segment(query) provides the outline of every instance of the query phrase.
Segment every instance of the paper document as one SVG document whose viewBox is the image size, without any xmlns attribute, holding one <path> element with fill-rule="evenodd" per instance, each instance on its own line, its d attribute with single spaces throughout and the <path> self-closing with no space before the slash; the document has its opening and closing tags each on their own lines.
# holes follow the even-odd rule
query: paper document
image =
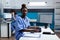
<svg viewBox="0 0 60 40">
<path fill-rule="evenodd" d="M 39 33 L 35 33 L 25 32 L 24 35 L 24 37 L 31 37 L 38 38 L 42 35 Z"/>
</svg>

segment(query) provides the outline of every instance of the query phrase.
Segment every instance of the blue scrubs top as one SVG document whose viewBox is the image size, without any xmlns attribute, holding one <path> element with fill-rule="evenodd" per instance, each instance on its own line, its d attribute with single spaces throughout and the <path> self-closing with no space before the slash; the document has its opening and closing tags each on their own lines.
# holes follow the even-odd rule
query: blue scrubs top
<svg viewBox="0 0 60 40">
<path fill-rule="evenodd" d="M 18 39 L 23 36 L 23 32 L 20 32 L 20 30 L 25 29 L 30 26 L 29 19 L 26 15 L 25 18 L 21 18 L 20 16 L 16 15 L 16 21 L 15 19 L 13 23 L 12 23 L 15 28 L 15 36 L 16 40 L 20 40 Z"/>
</svg>

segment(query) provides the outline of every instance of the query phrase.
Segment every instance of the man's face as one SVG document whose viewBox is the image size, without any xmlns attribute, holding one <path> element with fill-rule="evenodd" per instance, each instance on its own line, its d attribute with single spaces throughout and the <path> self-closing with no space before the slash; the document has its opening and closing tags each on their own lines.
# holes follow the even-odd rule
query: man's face
<svg viewBox="0 0 60 40">
<path fill-rule="evenodd" d="M 14 13 L 16 12 L 11 12 L 12 15 L 16 14 Z"/>
<path fill-rule="evenodd" d="M 23 8 L 25 9 L 22 9 L 22 15 L 25 16 L 26 16 L 27 12 L 27 8 Z"/>
</svg>

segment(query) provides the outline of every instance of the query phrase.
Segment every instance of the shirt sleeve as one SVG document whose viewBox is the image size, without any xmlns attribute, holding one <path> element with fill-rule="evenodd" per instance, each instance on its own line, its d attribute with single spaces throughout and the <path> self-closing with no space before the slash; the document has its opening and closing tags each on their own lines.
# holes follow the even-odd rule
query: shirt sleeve
<svg viewBox="0 0 60 40">
<path fill-rule="evenodd" d="M 28 19 L 28 26 L 30 26 L 30 19 Z"/>
<path fill-rule="evenodd" d="M 30 26 L 30 20 L 27 16 L 27 24 L 29 28 Z"/>
</svg>

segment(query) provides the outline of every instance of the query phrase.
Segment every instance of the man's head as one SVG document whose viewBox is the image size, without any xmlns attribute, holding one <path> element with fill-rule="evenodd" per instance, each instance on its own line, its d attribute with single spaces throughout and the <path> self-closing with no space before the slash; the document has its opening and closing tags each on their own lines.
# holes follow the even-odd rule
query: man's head
<svg viewBox="0 0 60 40">
<path fill-rule="evenodd" d="M 16 14 L 15 10 L 11 9 L 10 13 L 13 14 L 13 12 L 15 16 Z"/>
<path fill-rule="evenodd" d="M 21 11 L 23 16 L 27 16 L 26 15 L 28 11 L 28 10 L 25 4 L 22 4 L 22 6 Z"/>
</svg>

